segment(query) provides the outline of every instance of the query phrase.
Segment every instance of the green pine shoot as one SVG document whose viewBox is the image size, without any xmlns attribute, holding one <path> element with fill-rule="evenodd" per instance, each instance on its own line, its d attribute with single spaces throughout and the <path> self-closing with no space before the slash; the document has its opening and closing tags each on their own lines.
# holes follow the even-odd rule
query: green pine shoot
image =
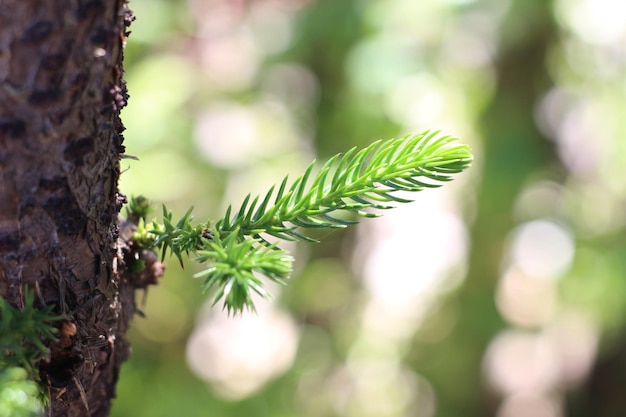
<svg viewBox="0 0 626 417">
<path fill-rule="evenodd" d="M 191 208 L 175 225 L 172 219 L 172 213 L 163 207 L 163 224 L 154 221 L 150 230 L 141 223 L 135 237 L 140 242 L 152 241 L 162 252 L 162 257 L 169 250 L 182 262 L 183 254 L 194 254 L 196 261 L 208 264 L 207 268 L 194 276 L 204 279 L 204 291 L 212 290 L 214 303 L 224 300 L 224 307 L 230 312 L 239 313 L 245 308 L 253 311 L 252 292 L 264 297 L 269 295 L 263 287 L 262 276 L 277 283 L 284 283 L 291 273 L 293 260 L 286 252 L 265 240 L 269 236 L 285 240 L 317 241 L 306 234 L 306 229 L 327 229 L 344 228 L 358 221 L 336 215 L 340 212 L 347 212 L 359 217 L 379 217 L 379 213 L 370 211 L 388 209 L 394 206 L 388 203 L 406 203 L 411 201 L 394 194 L 399 191 L 419 191 L 440 186 L 471 165 L 472 157 L 468 146 L 458 143 L 456 138 L 442 134 L 438 131 L 426 131 L 420 134 L 386 141 L 378 141 L 361 150 L 354 148 L 342 155 L 336 155 L 324 164 L 316 175 L 312 174 L 316 163 L 311 163 L 302 175 L 289 184 L 288 177 L 284 178 L 277 190 L 274 185 L 263 197 L 248 195 L 238 209 L 228 208 L 224 217 L 213 223 L 192 224 Z"/>
<path fill-rule="evenodd" d="M 0 369 L 7 369 L 11 367 L 23 367 L 33 375 L 37 375 L 36 362 L 48 354 L 48 350 L 41 340 L 57 340 L 54 334 L 57 330 L 48 323 L 61 318 L 52 314 L 53 306 L 40 309 L 34 306 L 34 295 L 32 291 L 26 290 L 24 294 L 24 305 L 22 309 L 18 309 L 12 306 L 5 299 L 0 296 Z"/>
</svg>

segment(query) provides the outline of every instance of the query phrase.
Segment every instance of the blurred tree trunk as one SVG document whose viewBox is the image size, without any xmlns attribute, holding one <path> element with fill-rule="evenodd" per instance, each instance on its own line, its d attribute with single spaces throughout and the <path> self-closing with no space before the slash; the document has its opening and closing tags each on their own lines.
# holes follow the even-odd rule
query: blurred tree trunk
<svg viewBox="0 0 626 417">
<path fill-rule="evenodd" d="M 437 381 L 438 367 L 444 367 L 459 380 L 459 389 L 441 389 L 440 410 L 442 416 L 462 415 L 469 416 L 481 416 L 494 415 L 498 402 L 484 383 L 475 383 L 485 380 L 482 368 L 483 358 L 490 341 L 505 325 L 496 307 L 494 290 L 499 280 L 503 250 L 508 234 L 516 225 L 513 213 L 516 198 L 527 182 L 539 171 L 560 166 L 553 144 L 545 139 L 535 125 L 534 114 L 537 103 L 553 84 L 546 68 L 546 53 L 557 32 L 551 3 L 540 0 L 515 0 L 512 4 L 507 17 L 501 25 L 495 71 L 497 82 L 495 95 L 483 114 L 481 122 L 484 144 L 482 183 L 477 198 L 477 216 L 471 232 L 471 249 L 467 281 L 457 295 L 458 306 L 456 327 L 443 346 L 436 345 L 425 361 L 428 365 L 425 374 L 435 380 L 435 386 L 446 381 Z"/>
<path fill-rule="evenodd" d="M 108 416 L 121 362 L 130 354 L 125 334 L 134 309 L 133 290 L 130 284 L 120 278 L 116 267 L 119 211 L 124 199 L 118 192 L 119 158 L 123 150 L 119 111 L 125 104 L 126 92 L 122 74 L 122 51 L 126 29 L 132 18 L 123 0 L 46 1 L 42 0 L 0 0 L 0 295 L 15 305 L 22 305 L 24 286 L 35 289 L 38 304 L 57 306 L 55 311 L 67 318 L 59 342 L 50 344 L 51 359 L 39 366 L 42 379 L 50 388 L 50 416 Z"/>
<path fill-rule="evenodd" d="M 459 337 L 465 340 L 468 349 L 466 359 L 471 375 L 466 375 L 470 381 L 485 380 L 481 367 L 488 344 L 504 325 L 496 308 L 494 290 L 499 279 L 506 240 L 510 232 L 516 225 L 514 214 L 515 201 L 526 183 L 539 171 L 559 167 L 560 163 L 553 144 L 538 131 L 534 120 L 535 108 L 540 100 L 553 84 L 546 67 L 547 50 L 556 35 L 556 25 L 550 2 L 517 0 L 512 5 L 507 18 L 502 24 L 498 57 L 496 63 L 497 88 L 492 102 L 486 109 L 482 118 L 482 129 L 484 133 L 484 169 L 477 202 L 477 217 L 472 232 L 472 252 L 470 258 L 467 285 L 460 294 Z M 477 385 L 478 392 L 470 390 L 472 406 L 470 415 L 493 415 L 498 404 L 488 391 L 486 385 Z"/>
<path fill-rule="evenodd" d="M 623 415 L 626 408 L 626 398 L 623 394 L 623 388 L 626 384 L 626 337 L 624 329 L 618 340 L 599 357 L 586 381 L 566 396 L 567 417 L 585 417 L 589 416 L 600 417 L 617 417 Z"/>
</svg>

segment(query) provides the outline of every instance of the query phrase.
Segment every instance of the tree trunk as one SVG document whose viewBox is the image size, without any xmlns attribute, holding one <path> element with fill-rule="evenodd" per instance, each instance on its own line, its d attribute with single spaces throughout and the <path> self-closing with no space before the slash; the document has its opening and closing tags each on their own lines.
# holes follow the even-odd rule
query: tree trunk
<svg viewBox="0 0 626 417">
<path fill-rule="evenodd" d="M 64 316 L 59 341 L 50 345 L 51 358 L 40 365 L 41 379 L 50 387 L 50 416 L 108 416 L 121 362 L 127 358 L 130 350 L 125 334 L 134 309 L 133 286 L 118 273 L 118 213 L 125 198 L 118 192 L 119 160 L 124 149 L 119 111 L 126 103 L 126 90 L 122 75 L 122 50 L 131 15 L 123 0 L 0 0 L 0 295 L 16 306 L 22 305 L 24 286 L 34 289 L 39 305 L 56 305 L 55 311 Z"/>
</svg>

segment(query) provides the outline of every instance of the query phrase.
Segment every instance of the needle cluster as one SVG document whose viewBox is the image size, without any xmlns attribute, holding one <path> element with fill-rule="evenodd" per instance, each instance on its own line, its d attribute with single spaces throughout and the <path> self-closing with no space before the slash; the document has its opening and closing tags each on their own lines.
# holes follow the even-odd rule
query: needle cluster
<svg viewBox="0 0 626 417">
<path fill-rule="evenodd" d="M 51 313 L 54 306 L 39 309 L 34 306 L 34 292 L 26 290 L 24 294 L 24 305 L 20 310 L 8 303 L 4 298 L 0 297 L 0 369 L 5 369 L 11 367 L 23 367 L 33 375 L 37 375 L 35 362 L 48 354 L 48 350 L 42 340 L 56 340 L 55 333 L 56 329 L 48 323 L 60 319 Z"/>
</svg>

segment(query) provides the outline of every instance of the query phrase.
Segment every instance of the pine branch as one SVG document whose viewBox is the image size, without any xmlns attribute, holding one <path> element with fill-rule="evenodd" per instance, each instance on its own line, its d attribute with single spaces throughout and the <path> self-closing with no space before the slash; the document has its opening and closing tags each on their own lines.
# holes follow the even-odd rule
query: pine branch
<svg viewBox="0 0 626 417">
<path fill-rule="evenodd" d="M 205 291 L 214 287 L 218 288 L 214 296 L 213 306 L 224 296 L 225 306 L 228 310 L 236 313 L 246 308 L 255 310 L 250 295 L 251 291 L 265 298 L 269 296 L 258 275 L 263 275 L 271 280 L 283 285 L 292 270 L 293 258 L 284 251 L 273 245 L 265 246 L 252 239 L 238 240 L 239 232 L 236 230 L 222 241 L 218 232 L 213 239 L 205 241 L 205 248 L 198 251 L 197 262 L 210 262 L 210 267 L 193 276 L 197 278 L 205 277 L 204 286 Z"/>
<path fill-rule="evenodd" d="M 316 241 L 302 230 L 344 228 L 358 221 L 341 218 L 336 214 L 343 211 L 361 217 L 377 217 L 381 214 L 367 210 L 385 210 L 393 207 L 392 203 L 406 203 L 412 201 L 397 195 L 399 191 L 414 192 L 437 187 L 452 179 L 452 175 L 463 171 L 472 164 L 472 156 L 467 146 L 456 142 L 456 138 L 442 134 L 438 131 L 426 131 L 417 135 L 386 141 L 378 141 L 361 150 L 354 148 L 342 155 L 336 155 L 323 165 L 317 175 L 312 175 L 315 164 L 311 163 L 302 175 L 288 185 L 288 177 L 284 178 L 277 190 L 274 185 L 263 197 L 248 195 L 235 213 L 230 205 L 224 217 L 213 223 L 192 224 L 191 208 L 178 222 L 174 223 L 172 213 L 163 206 L 163 224 L 153 221 L 150 229 L 144 225 L 145 214 L 148 210 L 145 199 L 131 201 L 128 215 L 140 219 L 133 239 L 140 244 L 159 247 L 164 257 L 168 249 L 182 262 L 183 255 L 195 254 L 197 262 L 209 264 L 208 268 L 194 276 L 204 278 L 203 290 L 214 290 L 214 304 L 223 299 L 225 308 L 230 312 L 239 313 L 245 308 L 253 310 L 252 292 L 264 297 L 268 295 L 259 276 L 264 276 L 274 282 L 284 283 L 292 269 L 293 259 L 274 244 L 270 244 L 264 236 L 268 235 L 285 240 Z M 133 207 L 138 207 L 136 214 Z"/>
<path fill-rule="evenodd" d="M 460 172 L 470 165 L 472 157 L 466 145 L 451 145 L 457 138 L 441 135 L 439 131 L 427 131 L 417 135 L 384 142 L 378 141 L 358 152 L 355 147 L 342 156 L 337 155 L 324 164 L 310 186 L 307 185 L 315 164 L 310 164 L 303 175 L 298 177 L 287 190 L 288 177 L 284 178 L 274 198 L 274 204 L 270 205 L 275 187 L 271 188 L 258 206 L 260 195 L 250 202 L 249 194 L 231 219 L 232 207 L 228 208 L 225 217 L 217 221 L 215 228 L 223 234 L 230 233 L 237 229 L 239 234 L 259 237 L 262 232 L 286 240 L 300 239 L 312 242 L 316 240 L 297 231 L 301 228 L 344 228 L 357 222 L 334 217 L 332 213 L 338 211 L 347 211 L 362 217 L 379 217 L 376 213 L 369 212 L 364 209 L 388 209 L 394 206 L 382 203 L 395 202 L 405 203 L 412 201 L 393 195 L 397 191 L 420 191 L 424 189 L 437 187 L 452 179 L 451 174 Z"/>
</svg>

